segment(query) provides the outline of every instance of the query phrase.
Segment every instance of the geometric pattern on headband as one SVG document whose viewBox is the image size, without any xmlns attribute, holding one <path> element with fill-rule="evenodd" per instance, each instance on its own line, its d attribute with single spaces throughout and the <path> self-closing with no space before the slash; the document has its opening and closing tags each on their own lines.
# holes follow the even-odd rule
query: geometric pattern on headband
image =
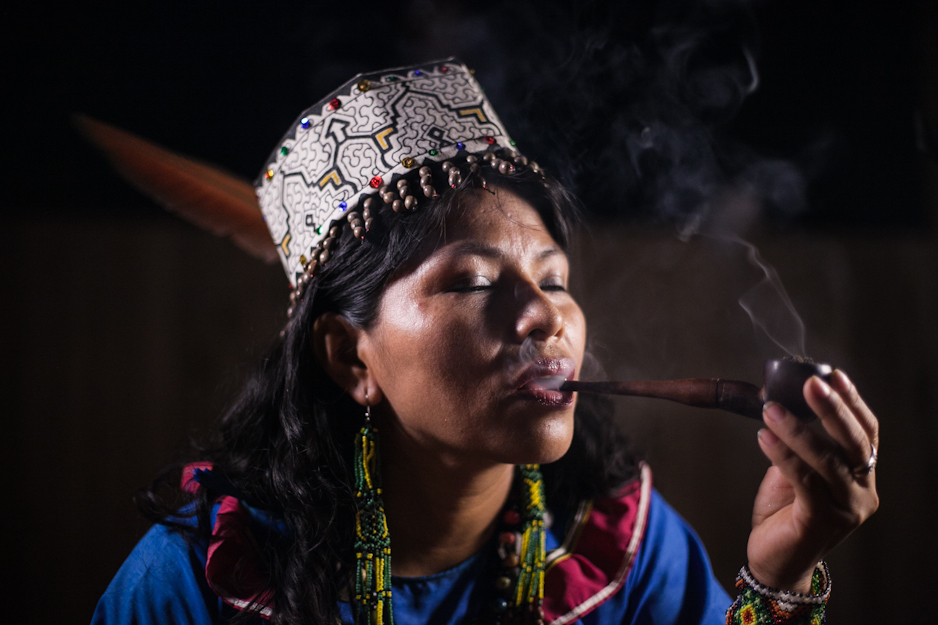
<svg viewBox="0 0 938 625">
<path fill-rule="evenodd" d="M 255 184 L 258 201 L 292 287 L 303 273 L 303 259 L 327 236 L 331 225 L 397 175 L 417 169 L 428 161 L 443 161 L 460 153 L 477 153 L 514 144 L 467 66 L 454 59 L 446 60 L 358 75 L 302 113 L 272 153 Z"/>
</svg>

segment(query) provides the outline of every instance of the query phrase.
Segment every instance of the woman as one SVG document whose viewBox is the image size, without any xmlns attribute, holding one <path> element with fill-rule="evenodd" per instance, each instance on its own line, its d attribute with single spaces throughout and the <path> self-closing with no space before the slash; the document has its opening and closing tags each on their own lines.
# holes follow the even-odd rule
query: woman
<svg viewBox="0 0 938 625">
<path fill-rule="evenodd" d="M 651 488 L 649 469 L 633 462 L 603 403 L 556 390 L 563 380 L 577 378 L 584 353 L 587 323 L 569 292 L 566 250 L 575 211 L 571 196 L 519 154 L 467 68 L 452 60 L 357 77 L 305 113 L 276 149 L 256 186 L 262 210 L 293 288 L 289 321 L 279 341 L 223 420 L 217 438 L 198 463 L 184 467 L 180 489 L 193 500 L 179 508 L 164 505 L 155 492 L 169 483 L 169 472 L 141 497 L 143 510 L 159 523 L 137 546 L 99 603 L 94 622 L 214 622 L 265 617 L 281 623 L 611 623 L 821 622 L 830 586 L 822 557 L 875 510 L 876 421 L 844 374 L 836 372 L 830 386 L 814 377 L 805 385 L 804 396 L 823 424 L 826 435 L 805 427 L 780 405 L 768 404 L 758 443 L 772 463 L 756 499 L 746 567 L 740 572 L 735 602 L 718 586 L 697 536 Z"/>
</svg>

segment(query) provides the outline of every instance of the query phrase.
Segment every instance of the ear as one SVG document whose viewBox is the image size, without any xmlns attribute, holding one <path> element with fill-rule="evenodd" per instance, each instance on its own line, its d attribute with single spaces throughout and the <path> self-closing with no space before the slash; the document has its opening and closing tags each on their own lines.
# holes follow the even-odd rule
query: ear
<svg viewBox="0 0 938 625">
<path fill-rule="evenodd" d="M 381 390 L 366 362 L 361 359 L 360 354 L 367 350 L 366 345 L 368 338 L 366 333 L 352 324 L 344 317 L 332 312 L 328 312 L 319 316 L 313 324 L 312 338 L 314 350 L 321 364 L 329 376 L 359 404 L 374 406 L 382 400 Z"/>
</svg>

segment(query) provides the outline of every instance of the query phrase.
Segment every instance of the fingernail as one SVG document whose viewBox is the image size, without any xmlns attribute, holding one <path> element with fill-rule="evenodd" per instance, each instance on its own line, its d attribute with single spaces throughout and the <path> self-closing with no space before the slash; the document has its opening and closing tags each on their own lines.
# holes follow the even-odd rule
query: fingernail
<svg viewBox="0 0 938 625">
<path fill-rule="evenodd" d="M 778 423 L 784 420 L 786 416 L 786 411 L 781 405 L 775 402 L 768 402 L 764 408 L 764 414 L 767 419 L 773 422 Z"/>
<path fill-rule="evenodd" d="M 757 433 L 757 437 L 761 442 L 767 446 L 774 446 L 780 439 L 772 432 L 765 428 L 761 428 Z"/>
<path fill-rule="evenodd" d="M 812 380 L 815 387 L 818 392 L 825 398 L 829 397 L 832 392 L 830 386 L 819 377 L 817 376 L 812 376 Z"/>
<path fill-rule="evenodd" d="M 842 370 L 836 369 L 832 375 L 832 380 L 842 391 L 846 391 L 850 389 L 851 383 L 848 377 Z"/>
</svg>

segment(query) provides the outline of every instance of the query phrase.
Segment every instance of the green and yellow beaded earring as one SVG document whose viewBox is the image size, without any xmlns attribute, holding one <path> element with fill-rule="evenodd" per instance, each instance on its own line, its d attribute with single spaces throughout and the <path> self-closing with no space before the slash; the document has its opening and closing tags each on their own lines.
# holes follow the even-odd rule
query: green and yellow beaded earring
<svg viewBox="0 0 938 625">
<path fill-rule="evenodd" d="M 364 424 L 357 436 L 355 448 L 356 511 L 356 531 L 355 546 L 357 567 L 355 585 L 355 622 L 364 625 L 394 625 L 391 607 L 391 561 L 390 542 L 386 516 L 382 499 L 378 430 L 371 425 L 370 408 L 366 391 L 366 408 Z"/>
<path fill-rule="evenodd" d="M 544 517 L 545 513 L 544 498 L 544 486 L 539 464 L 521 465 L 520 469 L 522 500 L 522 511 L 523 528 L 520 552 L 521 556 L 519 576 L 514 604 L 518 606 L 525 604 L 538 604 L 543 596 L 545 559 L 546 561 Z"/>
<path fill-rule="evenodd" d="M 510 610 L 520 616 L 526 612 L 533 613 L 534 621 L 539 622 L 542 615 L 546 553 L 544 484 L 539 464 L 529 464 L 519 466 L 520 480 L 520 512 L 522 527 L 518 576 L 510 603 Z"/>
</svg>

